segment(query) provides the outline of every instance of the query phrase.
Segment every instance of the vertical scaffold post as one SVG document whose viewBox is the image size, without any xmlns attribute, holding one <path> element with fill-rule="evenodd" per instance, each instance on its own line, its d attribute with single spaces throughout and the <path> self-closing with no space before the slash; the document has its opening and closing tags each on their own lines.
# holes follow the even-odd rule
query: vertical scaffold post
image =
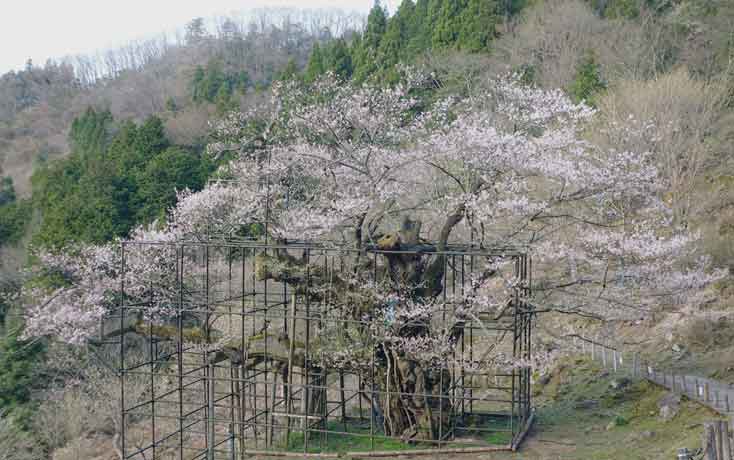
<svg viewBox="0 0 734 460">
<path fill-rule="evenodd" d="M 207 433 L 207 460 L 215 460 L 215 412 L 214 408 L 215 404 L 215 367 L 213 363 L 208 363 L 208 394 Z"/>
</svg>

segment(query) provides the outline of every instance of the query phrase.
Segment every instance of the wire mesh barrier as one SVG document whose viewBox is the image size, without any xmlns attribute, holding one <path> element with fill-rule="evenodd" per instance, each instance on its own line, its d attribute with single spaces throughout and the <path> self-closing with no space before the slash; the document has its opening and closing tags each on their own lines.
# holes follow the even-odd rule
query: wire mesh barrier
<svg viewBox="0 0 734 460">
<path fill-rule="evenodd" d="M 706 406 L 723 415 L 729 416 L 734 415 L 734 386 L 716 380 L 658 369 L 653 365 L 641 359 L 638 353 L 619 350 L 596 341 L 574 337 L 573 342 L 576 349 L 589 356 L 594 360 L 602 364 L 605 368 L 618 372 L 627 373 L 635 377 L 643 378 L 662 386 L 676 393 L 682 394 Z"/>
<path fill-rule="evenodd" d="M 169 243 L 123 242 L 123 265 L 144 260 L 170 267 L 168 280 L 150 279 L 148 288 L 122 281 L 119 314 L 105 328 L 119 330 L 121 430 L 120 447 L 124 459 L 242 459 L 249 455 L 310 456 L 334 457 L 348 455 L 366 456 L 506 450 L 516 449 L 532 423 L 529 366 L 516 363 L 529 362 L 533 319 L 529 256 L 511 248 L 484 249 L 454 245 L 440 251 L 428 244 L 414 250 L 392 251 L 373 247 L 357 250 L 322 244 L 264 244 L 243 241 L 238 243 L 210 242 Z M 477 279 L 490 273 L 503 297 L 501 302 L 490 301 L 474 292 Z M 410 293 L 396 292 L 396 286 L 418 272 L 422 280 L 412 283 Z M 152 287 L 164 281 L 175 288 L 162 293 Z"/>
</svg>

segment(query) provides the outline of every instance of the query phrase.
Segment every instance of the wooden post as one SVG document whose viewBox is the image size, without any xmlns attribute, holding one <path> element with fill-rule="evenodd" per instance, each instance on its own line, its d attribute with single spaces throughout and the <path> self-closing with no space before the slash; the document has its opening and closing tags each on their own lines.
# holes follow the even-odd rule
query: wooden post
<svg viewBox="0 0 734 460">
<path fill-rule="evenodd" d="M 722 460 L 734 460 L 732 457 L 731 444 L 731 435 L 729 429 L 729 421 L 723 420 L 725 421 L 720 421 L 722 438 L 722 449 L 723 454 L 722 456 Z"/>
<path fill-rule="evenodd" d="M 716 455 L 715 429 L 714 428 L 715 422 L 705 422 L 702 437 L 702 441 L 701 443 L 705 460 L 717 460 Z"/>
<path fill-rule="evenodd" d="M 633 355 L 633 361 L 632 365 L 633 371 L 633 376 L 637 376 L 638 374 L 639 357 L 637 352 L 636 351 Z"/>
<path fill-rule="evenodd" d="M 228 451 L 229 455 L 229 460 L 236 460 L 236 442 L 234 428 L 233 424 L 230 424 L 229 431 Z"/>
<path fill-rule="evenodd" d="M 595 358 L 595 343 L 593 340 L 591 343 L 591 354 L 592 362 Z"/>
<path fill-rule="evenodd" d="M 717 420 L 715 423 L 714 428 L 716 431 L 716 458 L 719 460 L 724 460 L 724 437 L 725 435 L 723 431 L 724 426 L 721 422 L 721 420 Z"/>
<path fill-rule="evenodd" d="M 708 403 L 710 400 L 710 389 L 709 384 L 708 382 L 704 382 L 703 386 L 704 390 L 704 402 Z"/>
<path fill-rule="evenodd" d="M 301 391 L 301 406 L 300 408 L 301 414 L 305 416 L 302 418 L 301 427 L 303 431 L 304 435 L 304 445 L 306 442 L 307 433 L 306 431 L 308 427 L 308 416 L 312 414 L 310 414 L 310 407 L 309 401 L 311 397 L 311 392 L 308 386 L 310 383 L 305 371 L 300 374 L 300 377 L 302 390 Z"/>
<path fill-rule="evenodd" d="M 284 392 L 286 397 L 286 412 L 287 416 L 286 425 L 286 435 L 285 440 L 287 449 L 290 444 L 291 430 L 291 418 L 290 416 L 293 410 L 293 389 L 294 359 L 296 336 L 296 330 L 297 302 L 296 294 L 294 293 L 291 300 L 291 318 L 289 344 L 288 367 L 287 381 Z"/>
<path fill-rule="evenodd" d="M 725 448 L 728 453 L 728 458 L 724 460 L 734 460 L 734 437 L 732 431 L 734 428 L 734 417 L 732 417 L 732 422 L 726 421 L 726 431 L 727 435 L 725 439 L 726 441 Z"/>
<path fill-rule="evenodd" d="M 603 367 L 606 368 L 607 366 L 607 360 L 606 347 L 602 347 L 602 359 Z"/>
<path fill-rule="evenodd" d="M 730 412 L 730 408 L 729 395 L 728 393 L 725 393 L 724 398 L 724 407 L 726 412 L 728 413 Z M 732 460 L 734 460 L 733 458 Z"/>
<path fill-rule="evenodd" d="M 617 351 L 615 350 L 612 351 L 613 359 L 613 369 L 616 374 L 617 371 L 617 358 L 618 360 Z"/>
<path fill-rule="evenodd" d="M 207 430 L 207 460 L 214 460 L 215 456 L 215 447 L 216 443 L 215 436 L 215 398 L 216 394 L 215 389 L 215 368 L 214 364 L 210 363 L 208 365 L 208 393 Z"/>
</svg>

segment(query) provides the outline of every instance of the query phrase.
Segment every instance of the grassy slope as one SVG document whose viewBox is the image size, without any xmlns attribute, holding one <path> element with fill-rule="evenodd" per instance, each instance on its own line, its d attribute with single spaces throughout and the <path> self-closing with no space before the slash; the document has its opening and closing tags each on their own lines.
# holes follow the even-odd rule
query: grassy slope
<svg viewBox="0 0 734 460">
<path fill-rule="evenodd" d="M 566 358 L 554 373 L 549 383 L 539 391 L 536 401 L 538 412 L 537 424 L 520 453 L 489 457 L 493 459 L 526 459 L 603 460 L 607 459 L 644 460 L 675 458 L 675 451 L 680 447 L 699 448 L 703 422 L 716 419 L 717 415 L 704 407 L 687 400 L 682 400 L 679 413 L 672 420 L 664 421 L 659 418 L 658 401 L 666 394 L 666 390 L 645 381 L 633 382 L 617 391 L 609 384 L 616 378 L 587 359 Z"/>
</svg>

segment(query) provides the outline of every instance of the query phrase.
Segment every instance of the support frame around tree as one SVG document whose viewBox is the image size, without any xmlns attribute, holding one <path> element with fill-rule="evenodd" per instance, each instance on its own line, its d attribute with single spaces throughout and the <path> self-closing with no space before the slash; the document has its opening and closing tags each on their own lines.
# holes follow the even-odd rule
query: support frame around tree
<svg viewBox="0 0 734 460">
<path fill-rule="evenodd" d="M 180 241 L 176 242 L 128 241 L 122 243 L 122 273 L 127 257 L 145 257 L 151 248 L 164 249 L 174 259 L 179 296 L 173 319 L 160 326 L 157 319 L 143 318 L 151 306 L 145 302 L 130 302 L 122 275 L 119 312 L 114 319 L 123 333 L 119 335 L 120 417 L 120 448 L 123 459 L 243 459 L 250 455 L 335 457 L 339 455 L 378 456 L 516 450 L 532 423 L 531 374 L 529 366 L 473 373 L 448 362 L 441 365 L 450 379 L 448 393 L 406 394 L 375 386 L 375 372 L 379 365 L 377 346 L 372 348 L 369 366 L 358 368 L 331 368 L 317 363 L 318 335 L 329 321 L 339 321 L 337 326 L 360 322 L 339 312 L 342 307 L 282 281 L 256 280 L 256 255 L 296 251 L 310 266 L 323 265 L 322 275 L 338 273 L 358 251 L 328 243 L 297 242 L 264 244 L 254 241 Z M 504 312 L 492 321 L 466 321 L 455 354 L 461 353 L 461 362 L 476 360 L 474 345 L 492 335 L 512 359 L 530 362 L 534 312 L 529 301 L 532 287 L 530 256 L 522 249 L 503 247 L 485 249 L 467 245 L 452 245 L 440 252 L 428 244 L 414 251 L 417 256 L 442 257 L 445 267 L 442 296 L 446 302 L 465 288 L 465 278 L 482 259 L 507 260 L 517 282 Z M 385 436 L 379 404 L 381 398 L 423 396 L 428 411 L 432 405 L 450 412 L 435 439 L 409 443 L 404 436 Z M 376 260 L 395 252 L 371 247 L 358 250 Z M 193 332 L 192 317 L 200 324 L 200 332 Z M 135 397 L 125 394 L 135 387 Z"/>
</svg>

